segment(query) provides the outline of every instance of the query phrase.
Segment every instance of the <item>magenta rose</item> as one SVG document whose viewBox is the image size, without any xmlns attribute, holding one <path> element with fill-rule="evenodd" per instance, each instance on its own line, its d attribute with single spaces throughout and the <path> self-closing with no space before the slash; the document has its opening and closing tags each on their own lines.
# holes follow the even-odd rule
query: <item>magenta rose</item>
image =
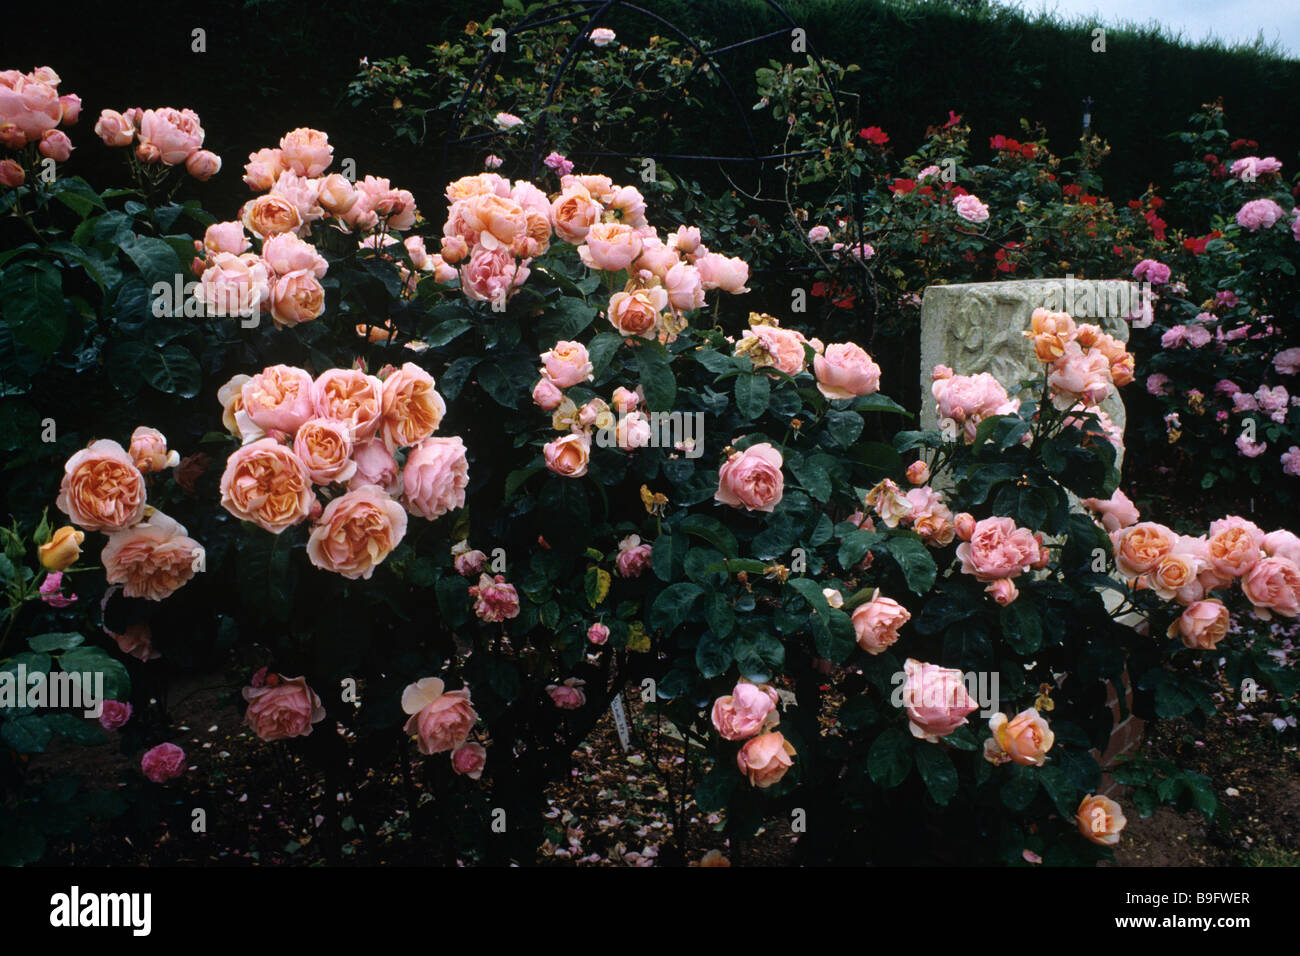
<svg viewBox="0 0 1300 956">
<path fill-rule="evenodd" d="M 163 784 L 184 774 L 186 755 L 181 748 L 171 743 L 162 743 L 147 751 L 142 757 L 141 767 L 144 774 L 151 782 Z"/>
</svg>

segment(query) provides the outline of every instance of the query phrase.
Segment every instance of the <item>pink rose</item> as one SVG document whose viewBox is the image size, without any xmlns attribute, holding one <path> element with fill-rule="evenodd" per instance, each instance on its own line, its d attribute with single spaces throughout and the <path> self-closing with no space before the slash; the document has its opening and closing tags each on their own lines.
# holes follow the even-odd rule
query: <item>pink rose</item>
<svg viewBox="0 0 1300 956">
<path fill-rule="evenodd" d="M 109 584 L 122 584 L 124 596 L 157 601 L 167 598 L 192 578 L 203 557 L 203 548 L 198 542 L 186 535 L 186 529 L 173 519 L 156 510 L 149 518 L 127 529 L 111 533 L 101 557 Z"/>
<path fill-rule="evenodd" d="M 778 783 L 793 764 L 795 749 L 779 732 L 771 731 L 752 738 L 737 753 L 737 763 L 741 773 L 747 777 L 751 785 L 763 789 Z"/>
<path fill-rule="evenodd" d="M 1117 567 L 1126 577 L 1135 578 L 1153 571 L 1165 557 L 1173 553 L 1179 542 L 1179 536 L 1163 525 L 1152 522 L 1142 522 L 1110 533 Z"/>
<path fill-rule="evenodd" d="M 426 438 L 410 450 L 403 473 L 403 504 L 410 513 L 434 520 L 450 511 L 464 506 L 466 489 L 468 482 L 468 465 L 465 446 L 461 438 L 453 436 L 444 438 L 432 437 Z"/>
<path fill-rule="evenodd" d="M 586 684 L 583 680 L 570 677 L 561 684 L 548 685 L 546 689 L 549 696 L 556 707 L 563 710 L 577 710 L 586 704 L 585 694 L 581 688 Z"/>
<path fill-rule="evenodd" d="M 642 240 L 631 226 L 621 223 L 596 222 L 588 230 L 585 237 L 585 244 L 579 248 L 580 257 L 590 268 L 606 271 L 620 271 L 628 269 L 642 253 Z"/>
<path fill-rule="evenodd" d="M 468 590 L 470 596 L 474 601 L 474 613 L 482 620 L 489 623 L 497 623 L 517 617 L 519 613 L 519 604 L 518 593 L 514 586 L 506 582 L 504 576 L 499 574 L 493 578 L 484 573 L 480 577 L 477 585 L 470 586 Z"/>
<path fill-rule="evenodd" d="M 403 731 L 417 736 L 419 751 L 426 755 L 456 750 L 465 744 L 479 717 L 472 705 L 469 687 L 454 691 L 445 691 L 445 683 L 437 677 L 422 679 L 406 687 L 401 698 L 402 709 L 409 717 Z"/>
<path fill-rule="evenodd" d="M 186 756 L 181 748 L 171 743 L 162 743 L 148 750 L 143 756 L 141 762 L 142 773 L 152 782 L 162 784 L 179 777 L 184 773 Z"/>
<path fill-rule="evenodd" d="M 383 442 L 377 439 L 372 439 L 356 446 L 352 454 L 356 469 L 349 482 L 349 491 L 367 485 L 372 485 L 388 492 L 394 488 L 401 467 Z"/>
<path fill-rule="evenodd" d="M 1140 281 L 1145 280 L 1157 285 L 1168 283 L 1171 276 L 1171 270 L 1169 266 L 1156 260 L 1148 259 L 1142 259 L 1135 267 L 1132 274 L 1134 278 Z"/>
<path fill-rule="evenodd" d="M 1036 709 L 1031 707 L 1009 719 L 1004 713 L 994 714 L 989 723 L 993 736 L 990 740 L 1000 751 L 1016 763 L 1028 766 L 1041 766 L 1048 760 L 1046 755 L 1054 743 L 1054 735 L 1047 722 Z"/>
<path fill-rule="evenodd" d="M 610 635 L 609 627 L 599 622 L 594 622 L 589 627 L 587 633 L 587 638 L 590 643 L 600 646 L 604 645 L 607 641 Z"/>
<path fill-rule="evenodd" d="M 1230 579 L 1245 574 L 1260 560 L 1265 538 L 1264 532 L 1252 522 L 1236 516 L 1229 516 L 1210 523 L 1208 538 L 1208 559 L 1211 569 L 1221 577 Z"/>
<path fill-rule="evenodd" d="M 307 684 L 303 676 L 290 678 L 272 674 L 263 684 L 243 688 L 242 695 L 248 704 L 243 720 L 260 740 L 268 742 L 310 735 L 314 724 L 324 719 L 327 714 L 319 697 Z"/>
<path fill-rule="evenodd" d="M 1284 212 L 1278 204 L 1270 199 L 1258 199 L 1245 203 L 1236 214 L 1236 221 L 1238 225 L 1252 232 L 1257 231 L 1261 228 L 1270 228 L 1279 220 L 1283 218 Z"/>
<path fill-rule="evenodd" d="M 480 744 L 476 742 L 470 742 L 461 745 L 452 752 L 451 759 L 452 768 L 456 773 L 476 780 L 480 779 L 486 763 L 486 749 Z"/>
<path fill-rule="evenodd" d="M 749 264 L 739 258 L 731 258 L 715 253 L 707 253 L 695 259 L 694 264 L 699 272 L 702 287 L 706 290 L 719 289 L 730 294 L 742 294 L 750 291 L 745 284 L 749 277 Z"/>
<path fill-rule="evenodd" d="M 270 190 L 285 170 L 280 149 L 265 148 L 249 155 L 249 160 L 245 167 L 244 182 L 256 192 L 264 192 Z"/>
<path fill-rule="evenodd" d="M 1181 639 L 1188 648 L 1195 650 L 1213 650 L 1219 641 L 1226 635 L 1230 621 L 1230 615 L 1227 608 L 1218 600 L 1211 599 L 1197 601 L 1189 605 L 1177 619 L 1169 626 L 1168 637 Z"/>
<path fill-rule="evenodd" d="M 719 473 L 719 485 L 714 498 L 723 504 L 752 511 L 772 512 L 783 496 L 782 455 L 769 443 L 754 444 L 742 452 L 733 453 L 721 467 Z"/>
<path fill-rule="evenodd" d="M 94 126 L 93 130 L 108 147 L 122 147 L 130 145 L 133 141 L 135 136 L 135 128 L 122 114 L 110 109 L 104 109 Z"/>
<path fill-rule="evenodd" d="M 727 740 L 744 740 L 778 723 L 779 719 L 776 709 L 779 699 L 775 690 L 768 685 L 756 685 L 747 681 L 742 681 L 735 686 L 731 695 L 719 697 L 714 703 L 711 713 L 711 719 L 718 732 Z"/>
<path fill-rule="evenodd" d="M 359 196 L 352 182 L 340 174 L 336 173 L 324 177 L 320 182 L 317 193 L 317 201 L 324 211 L 333 216 L 342 216 L 348 213 L 357 203 Z"/>
<path fill-rule="evenodd" d="M 142 147 L 147 147 L 151 156 L 156 151 L 157 159 L 166 165 L 173 166 L 183 163 L 191 154 L 203 145 L 204 133 L 197 115 L 189 109 L 177 110 L 169 108 L 144 111 L 139 128 L 139 140 Z"/>
<path fill-rule="evenodd" d="M 967 194 L 957 197 L 953 202 L 953 208 L 961 218 L 973 223 L 985 222 L 989 217 L 989 207 L 973 195 Z"/>
<path fill-rule="evenodd" d="M 614 41 L 616 37 L 615 31 L 611 29 L 603 27 L 597 27 L 589 33 L 592 44 L 598 47 L 603 47 L 608 45 Z"/>
<path fill-rule="evenodd" d="M 57 162 L 66 162 L 70 157 L 73 147 L 71 141 L 67 135 L 59 130 L 49 130 L 42 135 L 38 148 L 41 155 Z"/>
<path fill-rule="evenodd" d="M 877 595 L 854 610 L 852 617 L 857 643 L 867 654 L 876 655 L 882 653 L 899 639 L 898 629 L 911 618 L 910 612 L 895 600 L 881 596 Z"/>
<path fill-rule="evenodd" d="M 9 188 L 16 188 L 24 184 L 26 175 L 21 165 L 11 159 L 0 161 L 0 185 Z"/>
<path fill-rule="evenodd" d="M 1300 537 L 1287 530 L 1277 530 L 1265 536 L 1262 547 L 1266 555 L 1286 558 L 1300 566 Z"/>
<path fill-rule="evenodd" d="M 1090 349 L 1085 352 L 1075 340 L 1067 344 L 1061 356 L 1054 361 L 1050 367 L 1048 381 L 1053 393 L 1053 399 L 1058 408 L 1066 409 L 1080 403 L 1086 406 L 1097 405 L 1109 395 L 1112 389 L 1111 365 L 1106 355 L 1098 349 Z"/>
<path fill-rule="evenodd" d="M 205 182 L 218 173 L 222 166 L 221 157 L 207 150 L 197 150 L 188 156 L 185 162 L 186 170 L 189 175 L 198 181 Z"/>
<path fill-rule="evenodd" d="M 391 451 L 418 444 L 437 430 L 446 412 L 446 403 L 437 391 L 434 378 L 424 369 L 412 362 L 405 362 L 401 368 L 389 374 L 383 381 L 382 400 L 382 416 L 378 433 Z"/>
<path fill-rule="evenodd" d="M 61 592 L 61 587 L 63 576 L 63 572 L 53 572 L 47 574 L 38 588 L 38 592 L 42 601 L 48 606 L 56 608 L 62 608 L 70 606 L 77 602 L 77 595 L 64 596 Z"/>
<path fill-rule="evenodd" d="M 985 583 L 1001 578 L 1011 578 L 1025 572 L 1041 560 L 1040 544 L 1030 530 L 1017 527 L 1012 518 L 996 516 L 977 521 L 970 539 L 957 546 L 956 555 L 962 564 L 961 571 Z"/>
<path fill-rule="evenodd" d="M 103 702 L 101 716 L 97 719 L 103 728 L 110 731 L 118 729 L 125 725 L 130 719 L 133 709 L 131 704 L 110 699 Z"/>
<path fill-rule="evenodd" d="M 929 480 L 930 476 L 930 469 L 928 463 L 922 460 L 918 460 L 911 463 L 906 470 L 906 477 L 909 483 L 918 486 L 926 484 Z"/>
<path fill-rule="evenodd" d="M 329 145 L 327 133 L 309 128 L 302 127 L 285 134 L 279 142 L 281 161 L 286 169 L 302 177 L 319 177 L 330 164 L 332 159 L 333 147 Z"/>
<path fill-rule="evenodd" d="M 514 289 L 522 285 L 530 272 L 527 266 L 518 262 L 508 249 L 500 247 L 490 250 L 480 246 L 476 246 L 465 264 L 460 268 L 461 289 L 468 298 L 479 301 L 503 304 L 507 302 Z M 450 262 L 447 248 L 444 244 L 442 255 Z"/>
<path fill-rule="evenodd" d="M 879 388 L 881 369 L 862 348 L 854 343 L 833 343 L 827 346 L 824 353 L 813 356 L 813 366 L 819 392 L 828 399 L 843 399 L 875 393 Z"/>
<path fill-rule="evenodd" d="M 207 227 L 203 241 L 203 251 L 210 256 L 222 253 L 238 256 L 248 251 L 251 247 L 251 241 L 245 233 L 241 221 L 228 221 L 213 224 Z"/>
<path fill-rule="evenodd" d="M 811 228 L 808 232 L 808 240 L 814 243 L 819 243 L 824 241 L 830 236 L 830 230 L 827 226 L 819 224 Z"/>
<path fill-rule="evenodd" d="M 638 535 L 630 535 L 620 541 L 618 554 L 616 558 L 616 569 L 619 575 L 624 578 L 632 578 L 639 577 L 650 564 L 653 550 L 649 544 L 642 544 Z"/>
<path fill-rule="evenodd" d="M 561 403 L 563 399 L 563 394 L 560 389 L 550 378 L 543 376 L 534 387 L 532 394 L 532 398 L 535 404 L 544 411 L 554 411 Z"/>
<path fill-rule="evenodd" d="M 1273 612 L 1292 619 L 1300 612 L 1300 566 L 1286 557 L 1268 557 L 1259 561 L 1242 578 L 1242 591 L 1254 607 L 1254 615 L 1267 621 Z"/>
<path fill-rule="evenodd" d="M 937 404 L 937 412 L 940 420 L 951 420 L 961 426 L 966 442 L 973 442 L 979 423 L 986 417 L 1009 414 L 1019 411 L 1020 399 L 1010 399 L 1004 387 L 989 373 L 981 373 L 971 376 L 956 376 L 944 365 L 935 368 L 931 389 Z"/>
<path fill-rule="evenodd" d="M 1000 578 L 989 583 L 985 590 L 999 606 L 1009 606 L 1019 597 L 1019 591 L 1011 578 Z"/>
<path fill-rule="evenodd" d="M 931 741 L 947 735 L 968 722 L 966 716 L 978 708 L 978 703 L 966 692 L 961 671 L 921 662 L 910 658 L 904 664 L 906 677 L 902 689 L 904 706 L 910 721 L 909 728 L 914 736 Z"/>
<path fill-rule="evenodd" d="M 1134 504 L 1122 490 L 1117 489 L 1109 499 L 1104 500 L 1093 498 L 1082 499 L 1081 505 L 1098 515 L 1101 523 L 1107 532 L 1113 532 L 1130 526 L 1138 522 L 1139 514 Z"/>
</svg>

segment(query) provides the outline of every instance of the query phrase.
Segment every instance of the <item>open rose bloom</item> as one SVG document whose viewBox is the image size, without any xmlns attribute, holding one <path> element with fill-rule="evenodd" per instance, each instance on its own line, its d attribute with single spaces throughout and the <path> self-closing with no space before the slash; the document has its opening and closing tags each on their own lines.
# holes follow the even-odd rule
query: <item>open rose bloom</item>
<svg viewBox="0 0 1300 956">
<path fill-rule="evenodd" d="M 285 678 L 277 675 L 275 681 L 243 688 L 242 694 L 248 705 L 245 714 L 245 722 L 260 739 L 268 742 L 310 735 L 314 725 L 324 719 L 326 712 L 319 697 L 307 684 L 304 677 Z"/>
<path fill-rule="evenodd" d="M 405 732 L 416 737 L 420 752 L 426 755 L 455 750 L 465 744 L 479 717 L 471 704 L 469 687 L 454 691 L 446 691 L 444 683 L 439 677 L 421 679 L 404 690 L 401 701 L 402 710 L 410 716 L 404 727 Z"/>
</svg>

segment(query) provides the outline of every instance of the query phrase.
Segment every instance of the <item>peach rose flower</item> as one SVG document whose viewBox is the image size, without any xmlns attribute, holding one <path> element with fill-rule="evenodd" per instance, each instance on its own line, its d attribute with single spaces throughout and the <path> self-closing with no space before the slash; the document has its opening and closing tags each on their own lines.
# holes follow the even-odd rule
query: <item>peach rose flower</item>
<svg viewBox="0 0 1300 956">
<path fill-rule="evenodd" d="M 559 341 L 553 348 L 541 355 L 545 374 L 558 388 L 567 388 L 593 378 L 593 367 L 586 348 L 583 344 L 573 341 Z"/>
<path fill-rule="evenodd" d="M 1213 650 L 1219 641 L 1226 635 L 1230 620 L 1229 611 L 1221 602 L 1215 599 L 1197 601 L 1189 605 L 1177 619 L 1168 627 L 1168 637 L 1181 639 L 1186 646 L 1194 650 Z"/>
<path fill-rule="evenodd" d="M 573 183 L 551 204 L 551 219 L 557 235 L 570 244 L 579 245 L 584 242 L 591 227 L 599 222 L 603 213 L 602 207 L 592 197 L 587 188 L 577 183 Z"/>
<path fill-rule="evenodd" d="M 909 728 L 914 736 L 933 742 L 967 723 L 967 715 L 978 709 L 978 704 L 967 692 L 961 671 L 919 661 L 909 658 L 904 663 L 905 679 L 902 689 L 903 703 L 910 722 Z"/>
<path fill-rule="evenodd" d="M 629 269 L 631 265 L 642 253 L 642 241 L 640 236 L 630 225 L 614 222 L 597 222 L 586 231 L 585 244 L 579 247 L 580 258 L 591 269 L 615 272 Z"/>
<path fill-rule="evenodd" d="M 175 450 L 169 453 L 165 436 L 158 430 L 140 425 L 133 431 L 128 451 L 140 472 L 145 473 L 158 472 L 179 464 L 180 456 Z"/>
<path fill-rule="evenodd" d="M 757 685 L 743 680 L 734 687 L 732 694 L 716 698 L 711 713 L 711 721 L 721 736 L 728 740 L 744 740 L 780 722 L 776 709 L 779 699 L 775 690 L 768 685 Z"/>
<path fill-rule="evenodd" d="M 1265 536 L 1264 532 L 1254 523 L 1240 517 L 1231 516 L 1211 522 L 1208 539 L 1208 558 L 1211 569 L 1220 577 L 1229 579 L 1244 575 L 1261 559 Z"/>
<path fill-rule="evenodd" d="M 221 480 L 222 506 L 239 519 L 251 521 L 268 531 L 277 534 L 308 517 L 315 499 L 306 467 L 290 448 L 270 438 L 263 438 L 240 447 L 229 458 Z"/>
<path fill-rule="evenodd" d="M 324 278 L 328 268 L 327 262 L 318 252 L 315 246 L 292 233 L 281 233 L 267 239 L 262 246 L 261 255 L 269 270 L 277 276 L 287 276 L 293 273 L 306 271 L 318 278 Z M 225 225 L 238 226 L 242 237 L 242 224 L 230 223 Z"/>
<path fill-rule="evenodd" d="M 743 745 L 737 755 L 737 764 L 741 773 L 746 776 L 752 786 L 764 789 L 778 783 L 794 763 L 795 749 L 778 731 L 770 731 L 754 737 Z"/>
<path fill-rule="evenodd" d="M 333 148 L 328 142 L 328 137 L 326 133 L 310 128 L 300 127 L 284 135 L 280 142 L 281 162 L 287 170 L 304 177 L 318 177 L 331 164 Z"/>
<path fill-rule="evenodd" d="M 337 216 L 343 216 L 355 206 L 359 197 L 354 185 L 345 177 L 335 172 L 323 178 L 319 185 L 317 201 L 327 213 Z"/>
<path fill-rule="evenodd" d="M 383 381 L 358 369 L 335 368 L 325 371 L 314 380 L 310 392 L 312 406 L 315 416 L 348 424 L 352 430 L 354 441 L 361 443 L 373 438 L 379 426 L 382 413 Z"/>
<path fill-rule="evenodd" d="M 219 317 L 249 317 L 257 314 L 271 295 L 270 275 L 265 264 L 258 256 L 248 253 L 238 255 L 222 252 L 212 255 L 201 276 L 199 293 L 208 315 Z"/>
<path fill-rule="evenodd" d="M 878 655 L 895 643 L 899 638 L 898 629 L 911 618 L 911 613 L 894 599 L 879 596 L 878 591 L 874 597 L 854 610 L 851 617 L 857 642 L 861 648 L 869 654 Z"/>
<path fill-rule="evenodd" d="M 249 155 L 249 160 L 245 167 L 245 174 L 242 179 L 255 192 L 264 192 L 271 189 L 285 169 L 282 159 L 281 151 L 277 148 L 264 148 Z"/>
<path fill-rule="evenodd" d="M 201 251 L 210 257 L 220 253 L 224 253 L 239 256 L 251 249 L 251 242 L 245 233 L 242 223 L 235 220 L 211 224 L 205 230 Z"/>
<path fill-rule="evenodd" d="M 435 520 L 448 512 L 464 506 L 468 481 L 468 465 L 465 445 L 460 437 L 428 437 L 410 449 L 402 475 L 403 492 L 402 503 L 408 512 L 419 515 L 429 520 Z"/>
<path fill-rule="evenodd" d="M 1093 843 L 1105 846 L 1112 846 L 1118 843 L 1120 834 L 1127 822 L 1119 804 L 1104 796 L 1088 794 L 1082 801 L 1076 813 L 1076 823 L 1081 834 Z"/>
<path fill-rule="evenodd" d="M 999 749 L 1016 763 L 1024 765 L 1042 766 L 1047 759 L 1046 754 L 1054 744 L 1054 735 L 1047 722 L 1036 709 L 1031 707 L 1009 719 L 1004 713 L 997 713 L 990 719 L 989 726 L 993 734 L 992 740 Z"/>
<path fill-rule="evenodd" d="M 278 431 L 291 436 L 301 424 L 313 417 L 312 391 L 313 381 L 309 373 L 301 368 L 285 365 L 274 365 L 253 376 L 241 386 L 241 396 L 243 409 L 254 424 L 266 431 Z"/>
<path fill-rule="evenodd" d="M 274 680 L 269 680 L 260 686 L 250 686 L 242 689 L 242 695 L 248 704 L 243 720 L 260 740 L 269 742 L 311 735 L 314 725 L 325 718 L 326 712 L 318 695 L 308 686 L 304 677 L 285 677 L 277 675 Z"/>
<path fill-rule="evenodd" d="M 805 339 L 800 333 L 770 325 L 756 325 L 744 331 L 735 349 L 735 355 L 748 355 L 755 368 L 772 367 L 788 375 L 797 375 L 805 369 L 806 363 L 804 345 Z"/>
<path fill-rule="evenodd" d="M 294 202 L 282 195 L 268 194 L 256 198 L 245 204 L 241 212 L 241 221 L 246 229 L 260 239 L 265 239 L 280 234 L 298 231 L 304 223 L 298 207 Z"/>
<path fill-rule="evenodd" d="M 544 445 L 543 451 L 546 467 L 554 473 L 566 477 L 576 478 L 586 474 L 590 455 L 590 436 L 580 433 L 571 433 Z"/>
<path fill-rule="evenodd" d="M 108 147 L 122 147 L 130 145 L 134 139 L 136 131 L 132 123 L 125 118 L 120 112 L 105 108 L 92 129 Z"/>
<path fill-rule="evenodd" d="M 615 329 L 624 336 L 654 337 L 660 320 L 660 314 L 668 304 L 668 294 L 662 287 L 654 286 L 615 293 L 611 298 L 608 311 L 608 319 Z"/>
<path fill-rule="evenodd" d="M 382 417 L 378 432 L 390 451 L 415 445 L 436 432 L 446 412 L 445 401 L 435 389 L 435 380 L 426 370 L 408 361 L 384 380 L 382 395 Z"/>
<path fill-rule="evenodd" d="M 353 442 L 350 426 L 346 423 L 326 418 L 317 417 L 304 422 L 297 430 L 293 444 L 294 452 L 303 463 L 312 482 L 319 485 L 327 485 L 335 482 L 346 483 L 356 471 L 356 463 L 352 460 Z"/>
<path fill-rule="evenodd" d="M 828 344 L 824 353 L 814 356 L 813 365 L 819 391 L 828 399 L 844 399 L 875 393 L 879 388 L 881 369 L 862 348 L 853 342 Z"/>
<path fill-rule="evenodd" d="M 216 154 L 207 150 L 196 150 L 187 157 L 185 164 L 187 173 L 195 179 L 201 182 L 206 182 L 219 172 L 222 166 L 222 159 Z"/>
<path fill-rule="evenodd" d="M 1127 577 L 1134 578 L 1153 571 L 1163 559 L 1174 551 L 1178 544 L 1179 536 L 1165 526 L 1152 522 L 1143 522 L 1110 533 L 1118 569 Z"/>
<path fill-rule="evenodd" d="M 153 647 L 151 628 L 147 622 L 137 622 L 127 626 L 122 634 L 116 633 L 105 627 L 104 631 L 114 640 L 122 653 L 144 662 L 160 659 L 163 655 Z"/>
<path fill-rule="evenodd" d="M 203 548 L 198 542 L 187 536 L 186 529 L 173 519 L 157 510 L 150 517 L 130 528 L 110 534 L 101 558 L 109 584 L 123 584 L 123 593 L 127 597 L 158 601 L 165 599 L 191 579 L 202 560 Z"/>
<path fill-rule="evenodd" d="M 353 490 L 366 485 L 373 485 L 382 489 L 387 493 L 394 494 L 397 489 L 397 480 L 400 473 L 399 463 L 381 440 L 371 439 L 354 446 L 353 459 L 356 465 L 356 471 L 349 481 L 349 489 Z"/>
<path fill-rule="evenodd" d="M 313 527 L 307 543 L 307 555 L 315 566 L 353 580 L 370 578 L 374 570 L 403 539 L 407 526 L 407 514 L 398 503 L 373 486 L 366 486 L 345 493 L 328 504 Z"/>
<path fill-rule="evenodd" d="M 420 752 L 426 755 L 456 750 L 465 744 L 479 717 L 473 707 L 469 687 L 454 691 L 445 691 L 445 683 L 438 677 L 422 679 L 404 688 L 401 700 L 402 709 L 409 717 L 403 731 L 416 736 Z"/>
<path fill-rule="evenodd" d="M 714 499 L 726 505 L 751 511 L 771 512 L 782 499 L 784 483 L 782 471 L 783 459 L 780 453 L 768 442 L 753 445 L 741 452 L 733 453 L 721 467 L 719 473 L 719 485 Z"/>
<path fill-rule="evenodd" d="M 286 328 L 317 319 L 324 311 L 324 287 L 310 270 L 300 270 L 277 277 L 270 288 L 271 316 L 277 328 Z"/>
<path fill-rule="evenodd" d="M 92 442 L 87 448 L 77 452 L 67 461 L 56 504 L 73 522 L 84 530 L 114 532 L 134 525 L 143 517 L 146 501 L 144 478 L 131 457 L 117 442 L 103 439 Z"/>
</svg>

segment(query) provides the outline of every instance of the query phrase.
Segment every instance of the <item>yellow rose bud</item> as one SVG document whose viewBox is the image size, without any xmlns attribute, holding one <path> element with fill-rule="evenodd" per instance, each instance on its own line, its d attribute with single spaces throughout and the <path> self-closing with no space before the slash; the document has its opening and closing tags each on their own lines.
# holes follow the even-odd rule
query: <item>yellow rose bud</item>
<svg viewBox="0 0 1300 956">
<path fill-rule="evenodd" d="M 80 556 L 80 547 L 85 537 L 84 533 L 70 525 L 62 527 L 55 531 L 50 541 L 40 547 L 38 553 L 40 562 L 45 569 L 52 572 L 60 572 L 74 564 Z"/>
</svg>

